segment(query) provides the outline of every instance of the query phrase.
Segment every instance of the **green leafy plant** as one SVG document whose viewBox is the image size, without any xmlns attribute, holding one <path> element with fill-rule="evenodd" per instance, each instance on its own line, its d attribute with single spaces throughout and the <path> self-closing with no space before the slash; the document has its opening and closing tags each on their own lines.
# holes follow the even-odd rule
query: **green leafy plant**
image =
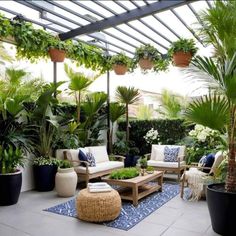
<svg viewBox="0 0 236 236">
<path fill-rule="evenodd" d="M 136 49 L 134 58 L 134 62 L 137 64 L 138 63 L 140 59 L 147 59 L 151 61 L 153 61 L 154 65 L 154 70 L 157 71 L 165 71 L 167 68 L 169 63 L 168 60 L 166 60 L 162 59 L 161 55 L 155 47 L 149 44 L 145 44 L 147 45 L 143 45 L 137 48 Z"/>
<path fill-rule="evenodd" d="M 139 172 L 137 168 L 125 168 L 121 169 L 112 171 L 111 175 L 110 173 L 110 178 L 113 179 L 128 179 L 133 178 L 139 176 Z"/>
<path fill-rule="evenodd" d="M 64 169 L 67 168 L 71 168 L 73 166 L 71 162 L 67 160 L 60 160 L 59 167 Z"/>
<path fill-rule="evenodd" d="M 6 148 L 7 147 L 3 148 L 4 147 L 0 146 L 0 173 L 2 174 L 11 173 L 15 172 L 17 167 L 22 166 L 20 167 L 24 167 L 25 161 L 25 156 L 21 149 L 19 148 L 12 148 L 14 147 L 10 145 L 10 146 Z"/>
<path fill-rule="evenodd" d="M 10 19 L 8 19 L 2 14 L 0 14 L 0 26 L 1 24 L 0 31 L 0 37 L 3 37 L 1 38 L 5 37 L 12 36 L 14 29 L 14 28 L 9 20 Z"/>
<path fill-rule="evenodd" d="M 55 158 L 52 158 L 48 159 L 44 157 L 38 157 L 33 160 L 33 164 L 37 166 L 48 165 L 52 165 L 59 166 L 60 164 L 60 160 Z"/>
<path fill-rule="evenodd" d="M 175 53 L 178 52 L 186 52 L 184 53 L 190 52 L 190 54 L 194 57 L 198 50 L 195 43 L 193 39 L 188 39 L 180 38 L 180 39 L 172 43 L 171 46 L 168 51 L 168 55 L 171 56 Z"/>
<path fill-rule="evenodd" d="M 112 65 L 116 64 L 120 65 L 124 65 L 128 67 L 129 68 L 131 67 L 132 63 L 132 59 L 125 55 L 126 54 L 122 52 L 112 56 L 110 60 L 110 62 Z"/>
<path fill-rule="evenodd" d="M 151 166 L 147 166 L 146 171 L 146 172 L 151 174 L 152 173 L 153 173 L 155 169 L 153 169 L 155 168 Z"/>
<path fill-rule="evenodd" d="M 147 168 L 147 158 L 146 157 L 142 157 L 139 159 L 139 163 L 140 167 L 144 169 Z"/>
</svg>

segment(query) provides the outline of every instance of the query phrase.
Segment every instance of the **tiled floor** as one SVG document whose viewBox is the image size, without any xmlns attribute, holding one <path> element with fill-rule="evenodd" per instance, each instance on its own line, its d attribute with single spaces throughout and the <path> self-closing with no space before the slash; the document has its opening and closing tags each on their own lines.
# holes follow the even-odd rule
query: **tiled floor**
<svg viewBox="0 0 236 236">
<path fill-rule="evenodd" d="M 107 236 L 123 236 L 127 235 L 134 236 L 141 236 L 145 235 L 152 236 L 156 236 L 160 235 L 167 236 L 204 236 L 217 235 L 212 230 L 207 206 L 205 201 L 193 202 L 184 201 L 178 195 L 134 227 L 128 231 L 125 231 L 101 225 L 83 222 L 73 218 L 42 211 L 44 209 L 69 200 L 67 199 L 57 197 L 56 192 L 50 192 L 42 193 L 34 191 L 30 191 L 21 194 L 18 204 L 6 207 L 0 207 L 0 236 L 25 236 L 29 235 L 40 236 Z"/>
</svg>

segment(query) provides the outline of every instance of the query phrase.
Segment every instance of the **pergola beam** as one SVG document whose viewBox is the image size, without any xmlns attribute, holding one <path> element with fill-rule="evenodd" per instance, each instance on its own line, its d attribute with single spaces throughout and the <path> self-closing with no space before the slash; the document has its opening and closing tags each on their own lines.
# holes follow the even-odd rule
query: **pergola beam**
<svg viewBox="0 0 236 236">
<path fill-rule="evenodd" d="M 116 26 L 120 24 L 128 22 L 143 17 L 156 13 L 180 6 L 190 2 L 193 2 L 193 0 L 176 0 L 174 1 L 161 1 L 155 2 L 151 4 L 124 13 L 110 17 L 100 21 L 83 26 L 80 27 L 65 33 L 59 35 L 62 41 L 63 40 L 64 40 L 72 38 L 79 35 L 88 34 L 94 32 L 100 31 L 104 29 Z"/>
</svg>

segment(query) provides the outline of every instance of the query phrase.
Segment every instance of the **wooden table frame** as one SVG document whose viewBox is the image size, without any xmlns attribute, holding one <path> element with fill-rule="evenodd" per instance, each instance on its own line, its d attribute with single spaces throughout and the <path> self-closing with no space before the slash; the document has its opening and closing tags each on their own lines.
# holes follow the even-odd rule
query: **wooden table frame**
<svg viewBox="0 0 236 236">
<path fill-rule="evenodd" d="M 123 187 L 117 190 L 118 191 L 122 200 L 129 200 L 133 201 L 133 205 L 137 206 L 139 200 L 144 197 L 154 192 L 159 190 L 162 191 L 163 177 L 163 171 L 154 171 L 154 173 L 150 174 L 146 174 L 143 176 L 138 176 L 134 178 L 130 179 L 120 180 L 115 179 L 111 179 L 108 177 L 103 177 L 102 179 L 103 181 L 113 185 L 117 185 Z M 148 184 L 152 181 L 157 183 Z"/>
</svg>

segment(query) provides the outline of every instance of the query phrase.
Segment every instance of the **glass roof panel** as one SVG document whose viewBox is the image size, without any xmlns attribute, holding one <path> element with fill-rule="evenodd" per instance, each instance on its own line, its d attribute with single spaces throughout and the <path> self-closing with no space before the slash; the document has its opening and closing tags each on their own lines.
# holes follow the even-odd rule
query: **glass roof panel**
<svg viewBox="0 0 236 236">
<path fill-rule="evenodd" d="M 197 1 L 199 2 L 194 2 L 189 4 L 194 8 L 197 13 L 199 13 L 203 10 L 209 9 L 209 7 L 206 2 L 207 1 Z M 211 2 L 213 1 L 209 1 L 207 2 Z"/>
<path fill-rule="evenodd" d="M 170 10 L 162 12 L 155 14 L 171 28 L 184 38 L 193 38 L 192 34 L 191 33 L 179 20 Z"/>
<path fill-rule="evenodd" d="M 101 2 L 101 3 L 113 11 L 114 11 L 118 14 L 121 14 L 127 11 L 125 10 L 113 1 L 108 0 L 104 0 L 102 1 Z"/>
<path fill-rule="evenodd" d="M 168 47 L 169 43 L 163 38 L 158 35 L 153 31 L 149 28 L 147 27 L 139 21 L 137 20 L 135 21 L 130 22 L 134 27 L 138 29 L 142 29 L 143 32 L 155 41 L 157 41 L 161 44 Z"/>
<path fill-rule="evenodd" d="M 39 12 L 31 8 L 25 6 L 21 4 L 14 1 L 1 1 L 1 6 L 14 11 L 19 12 L 17 13 L 21 14 L 26 17 L 31 19 L 38 20 L 39 18 Z"/>
<path fill-rule="evenodd" d="M 70 1 L 57 1 L 57 3 L 74 11 L 79 13 L 80 15 L 91 16 L 91 20 L 92 19 L 102 20 L 103 18 L 89 11 L 84 8 L 81 7 Z M 84 20 L 85 21 L 81 24 L 88 24 L 91 22 Z"/>
<path fill-rule="evenodd" d="M 140 6 L 145 6 L 146 5 L 145 2 L 144 2 L 140 0 L 135 0 L 130 2 L 133 2 L 139 6 L 142 7 Z"/>
<path fill-rule="evenodd" d="M 159 32 L 164 35 L 172 41 L 174 41 L 178 39 L 173 33 L 157 20 L 152 16 L 148 16 L 141 19 L 145 21 L 145 22 L 151 26 Z"/>
<path fill-rule="evenodd" d="M 127 1 L 119 0 L 117 1 L 115 1 L 120 3 L 130 10 L 136 9 L 136 7 L 131 1 Z"/>
<path fill-rule="evenodd" d="M 2 10 L 0 10 L 0 13 L 4 15 L 5 17 L 9 18 L 13 18 L 15 15 L 12 14 Z"/>
<path fill-rule="evenodd" d="M 125 34 L 124 34 L 118 30 L 114 28 L 111 28 L 104 30 L 104 32 L 108 32 L 112 34 L 116 35 L 127 41 L 135 46 L 139 43 L 138 41 L 133 38 L 130 37 Z"/>
<path fill-rule="evenodd" d="M 85 5 L 90 8 L 94 10 L 95 10 L 103 15 L 107 18 L 108 17 L 114 16 L 113 14 L 102 7 L 98 5 L 92 1 L 81 1 L 77 0 L 77 2 L 79 2 L 84 5 Z"/>
</svg>

